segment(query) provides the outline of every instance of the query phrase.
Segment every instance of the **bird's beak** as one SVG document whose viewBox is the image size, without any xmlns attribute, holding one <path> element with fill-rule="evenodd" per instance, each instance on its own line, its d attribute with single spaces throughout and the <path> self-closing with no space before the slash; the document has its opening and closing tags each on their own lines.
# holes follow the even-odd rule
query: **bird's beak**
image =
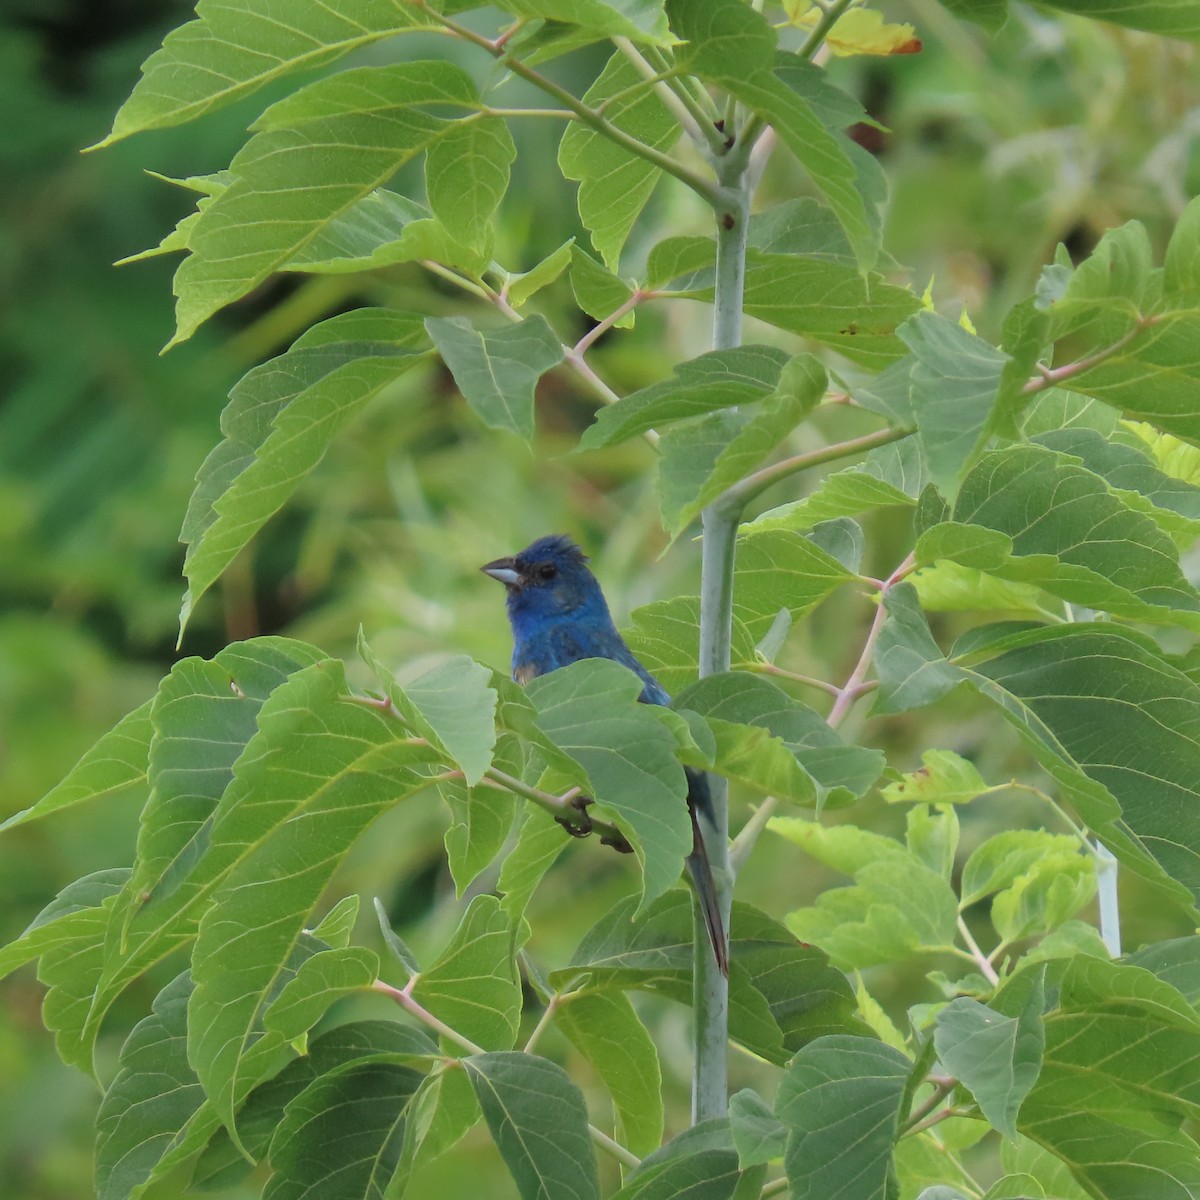
<svg viewBox="0 0 1200 1200">
<path fill-rule="evenodd" d="M 520 575 L 516 568 L 515 560 L 512 556 L 495 560 L 481 567 L 482 572 L 510 587 L 516 587 L 520 582 Z"/>
</svg>

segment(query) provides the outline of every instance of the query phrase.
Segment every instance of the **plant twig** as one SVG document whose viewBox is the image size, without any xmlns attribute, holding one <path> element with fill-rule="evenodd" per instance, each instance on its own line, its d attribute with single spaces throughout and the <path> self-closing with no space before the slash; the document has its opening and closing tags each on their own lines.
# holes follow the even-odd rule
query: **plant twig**
<svg viewBox="0 0 1200 1200">
<path fill-rule="evenodd" d="M 726 490 L 722 498 L 723 503 L 746 505 L 775 483 L 807 469 L 844 458 L 866 453 L 873 449 L 902 439 L 912 434 L 912 429 L 888 428 L 876 432 L 800 454 L 770 465 L 746 477 Z"/>
<path fill-rule="evenodd" d="M 994 986 L 1000 982 L 999 976 L 989 958 L 982 950 L 971 933 L 962 914 L 959 914 L 956 922 L 959 933 L 968 949 L 970 956 L 983 976 Z"/>
<path fill-rule="evenodd" d="M 833 27 L 850 6 L 853 0 L 835 0 L 823 10 L 822 15 L 797 53 L 798 57 L 805 59 L 812 59 L 821 47 Z"/>
<path fill-rule="evenodd" d="M 752 815 L 732 841 L 729 852 L 729 869 L 734 878 L 739 874 L 757 841 L 779 804 L 778 798 L 772 795 L 764 798 Z"/>
<path fill-rule="evenodd" d="M 573 348 L 573 355 L 582 357 L 595 342 L 634 309 L 644 300 L 652 297 L 655 293 L 639 290 L 635 290 L 626 301 L 606 317 L 601 320 L 578 341 Z"/>
<path fill-rule="evenodd" d="M 426 1026 L 443 1036 L 471 1054 L 477 1055 L 486 1053 L 483 1047 L 448 1026 L 413 998 L 411 993 L 414 983 L 420 976 L 413 976 L 404 988 L 398 989 L 378 979 L 372 985 L 372 989 L 388 996 Z"/>
<path fill-rule="evenodd" d="M 936 1080 L 932 1095 L 911 1113 L 909 1117 L 900 1130 L 900 1136 L 916 1131 L 923 1121 L 941 1105 L 945 1098 L 953 1091 L 957 1081 L 953 1078 L 946 1077 Z"/>
<path fill-rule="evenodd" d="M 747 662 L 739 665 L 739 669 L 754 673 L 771 675 L 825 692 L 836 697 L 841 690 L 838 685 L 809 676 L 790 671 L 768 662 Z"/>
<path fill-rule="evenodd" d="M 617 37 L 612 39 L 615 46 L 647 81 L 654 81 L 655 90 L 661 100 L 692 139 L 699 144 L 707 143 L 714 154 L 723 151 L 723 139 L 685 85 L 668 75 L 668 68 L 665 62 L 656 66 L 627 38 Z"/>
<path fill-rule="evenodd" d="M 625 836 L 616 826 L 584 814 L 577 801 L 581 790 L 576 787 L 560 795 L 545 792 L 495 768 L 489 768 L 485 773 L 485 780 L 530 800 L 570 826 L 573 833 L 581 826 L 589 832 L 600 834 L 602 839 L 622 845 L 628 845 Z"/>
<path fill-rule="evenodd" d="M 915 561 L 913 554 L 909 554 L 890 576 L 880 585 L 877 610 L 859 659 L 846 683 L 839 691 L 826 722 L 835 729 L 846 716 L 855 701 L 868 690 L 864 679 L 871 662 L 876 641 L 886 619 L 886 607 L 884 602 L 890 589 L 902 580 L 914 569 Z"/>
<path fill-rule="evenodd" d="M 1100 364 L 1117 354 L 1146 329 L 1158 323 L 1158 318 L 1139 316 L 1133 328 L 1111 345 L 1073 362 L 1054 368 L 1038 365 L 1038 375 L 1028 381 L 1021 390 L 1022 395 L 1031 395 L 1055 386 Z"/>
<path fill-rule="evenodd" d="M 542 1035 L 552 1022 L 559 1002 L 559 997 L 556 993 L 546 1005 L 542 1015 L 529 1037 L 524 1047 L 524 1053 L 533 1053 L 537 1043 Z"/>
<path fill-rule="evenodd" d="M 502 292 L 497 292 L 487 286 L 468 279 L 432 260 L 421 260 L 422 266 L 457 286 L 495 306 L 502 314 L 515 323 L 523 319 Z M 562 343 L 564 363 L 578 378 L 586 384 L 601 403 L 610 404 L 617 402 L 621 397 L 601 379 L 575 348 Z M 658 440 L 654 431 L 646 431 L 645 438 L 653 444 Z"/>
<path fill-rule="evenodd" d="M 414 999 L 411 992 L 418 976 L 414 976 L 402 990 L 377 979 L 372 985 L 373 990 L 388 996 L 425 1025 L 454 1043 L 472 1055 L 482 1055 L 488 1053 L 485 1049 L 447 1025 Z M 630 1167 L 637 1167 L 641 1161 L 635 1154 L 589 1122 L 588 1129 L 592 1141 L 624 1165 Z"/>
<path fill-rule="evenodd" d="M 420 0 L 408 0 L 422 9 L 435 21 L 460 38 L 485 50 L 511 71 L 555 99 L 573 112 L 578 119 L 609 140 L 673 176 L 715 207 L 724 201 L 722 190 L 713 181 L 700 175 L 669 155 L 637 139 L 606 119 L 602 113 L 581 101 L 568 90 L 515 57 L 504 46 L 436 11 Z"/>
</svg>

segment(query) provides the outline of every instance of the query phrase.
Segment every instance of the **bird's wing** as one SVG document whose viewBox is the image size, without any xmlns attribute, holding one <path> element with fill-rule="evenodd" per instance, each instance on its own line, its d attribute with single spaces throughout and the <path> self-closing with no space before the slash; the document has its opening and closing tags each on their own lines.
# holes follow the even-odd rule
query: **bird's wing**
<svg viewBox="0 0 1200 1200">
<path fill-rule="evenodd" d="M 639 698 L 644 703 L 666 706 L 670 703 L 670 696 L 632 653 L 624 641 L 614 631 L 608 635 L 596 636 L 586 629 L 572 628 L 561 628 L 555 631 L 555 651 L 561 665 L 584 658 L 607 658 L 626 666 L 642 679 L 645 686 Z"/>
<path fill-rule="evenodd" d="M 554 660 L 554 668 L 565 666 L 583 659 L 602 657 L 612 657 L 600 648 L 592 645 L 582 632 L 564 624 L 559 624 L 551 630 L 548 638 L 550 651 Z"/>
</svg>

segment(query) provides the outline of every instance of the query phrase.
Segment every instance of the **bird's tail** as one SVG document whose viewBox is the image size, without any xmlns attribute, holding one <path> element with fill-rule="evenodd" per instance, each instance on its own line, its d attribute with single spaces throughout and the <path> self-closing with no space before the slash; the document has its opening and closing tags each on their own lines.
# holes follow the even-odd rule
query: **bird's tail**
<svg viewBox="0 0 1200 1200">
<path fill-rule="evenodd" d="M 693 881 L 701 913 L 706 925 L 715 960 L 722 974 L 728 977 L 728 955 L 725 931 L 715 883 L 699 823 L 699 813 L 711 817 L 711 802 L 705 777 L 700 773 L 688 770 L 689 791 L 688 802 L 693 831 L 693 850 L 687 857 L 686 862 Z"/>
</svg>

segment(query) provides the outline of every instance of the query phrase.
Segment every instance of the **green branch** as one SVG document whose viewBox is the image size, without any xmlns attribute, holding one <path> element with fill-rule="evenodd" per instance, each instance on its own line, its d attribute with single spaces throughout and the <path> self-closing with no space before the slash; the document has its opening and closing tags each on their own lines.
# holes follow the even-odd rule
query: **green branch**
<svg viewBox="0 0 1200 1200">
<path fill-rule="evenodd" d="M 418 976 L 413 976 L 402 990 L 377 979 L 372 985 L 373 990 L 388 996 L 426 1026 L 473 1055 L 482 1055 L 488 1052 L 484 1048 L 444 1023 L 411 996 Z M 634 1153 L 589 1122 L 588 1131 L 593 1142 L 625 1166 L 635 1168 L 642 1162 Z"/>
<path fill-rule="evenodd" d="M 844 458 L 866 453 L 870 450 L 910 436 L 913 430 L 889 428 L 867 435 L 800 454 L 765 467 L 728 488 L 718 502 L 740 510 L 775 483 L 807 469 Z"/>
<path fill-rule="evenodd" d="M 722 190 L 712 181 L 691 170 L 675 159 L 625 132 L 604 117 L 603 113 L 582 102 L 568 90 L 529 66 L 509 53 L 504 46 L 431 9 L 420 0 L 414 0 L 415 6 L 423 9 L 430 18 L 458 37 L 485 50 L 515 74 L 554 98 L 575 114 L 576 118 L 609 140 L 675 177 L 715 207 L 723 202 Z"/>
<path fill-rule="evenodd" d="M 694 916 L 695 969 L 693 987 L 695 1022 L 695 1054 L 692 1100 L 693 1122 L 726 1116 L 728 1107 L 728 979 L 722 974 L 709 947 L 704 922 L 697 906 Z M 740 512 L 718 502 L 703 510 L 699 671 L 701 677 L 729 670 L 731 655 L 733 587 L 736 535 Z M 716 259 L 712 348 L 729 349 L 741 343 L 750 189 L 744 169 L 726 159 L 717 161 L 718 180 L 729 202 L 716 208 Z M 728 783 L 721 776 L 711 775 L 712 828 L 702 828 L 705 849 L 712 869 L 727 934 L 732 900 L 732 878 L 729 870 Z"/>
<path fill-rule="evenodd" d="M 833 0 L 823 12 L 821 17 L 797 53 L 800 58 L 811 60 L 821 47 L 833 27 L 855 0 Z"/>
</svg>

